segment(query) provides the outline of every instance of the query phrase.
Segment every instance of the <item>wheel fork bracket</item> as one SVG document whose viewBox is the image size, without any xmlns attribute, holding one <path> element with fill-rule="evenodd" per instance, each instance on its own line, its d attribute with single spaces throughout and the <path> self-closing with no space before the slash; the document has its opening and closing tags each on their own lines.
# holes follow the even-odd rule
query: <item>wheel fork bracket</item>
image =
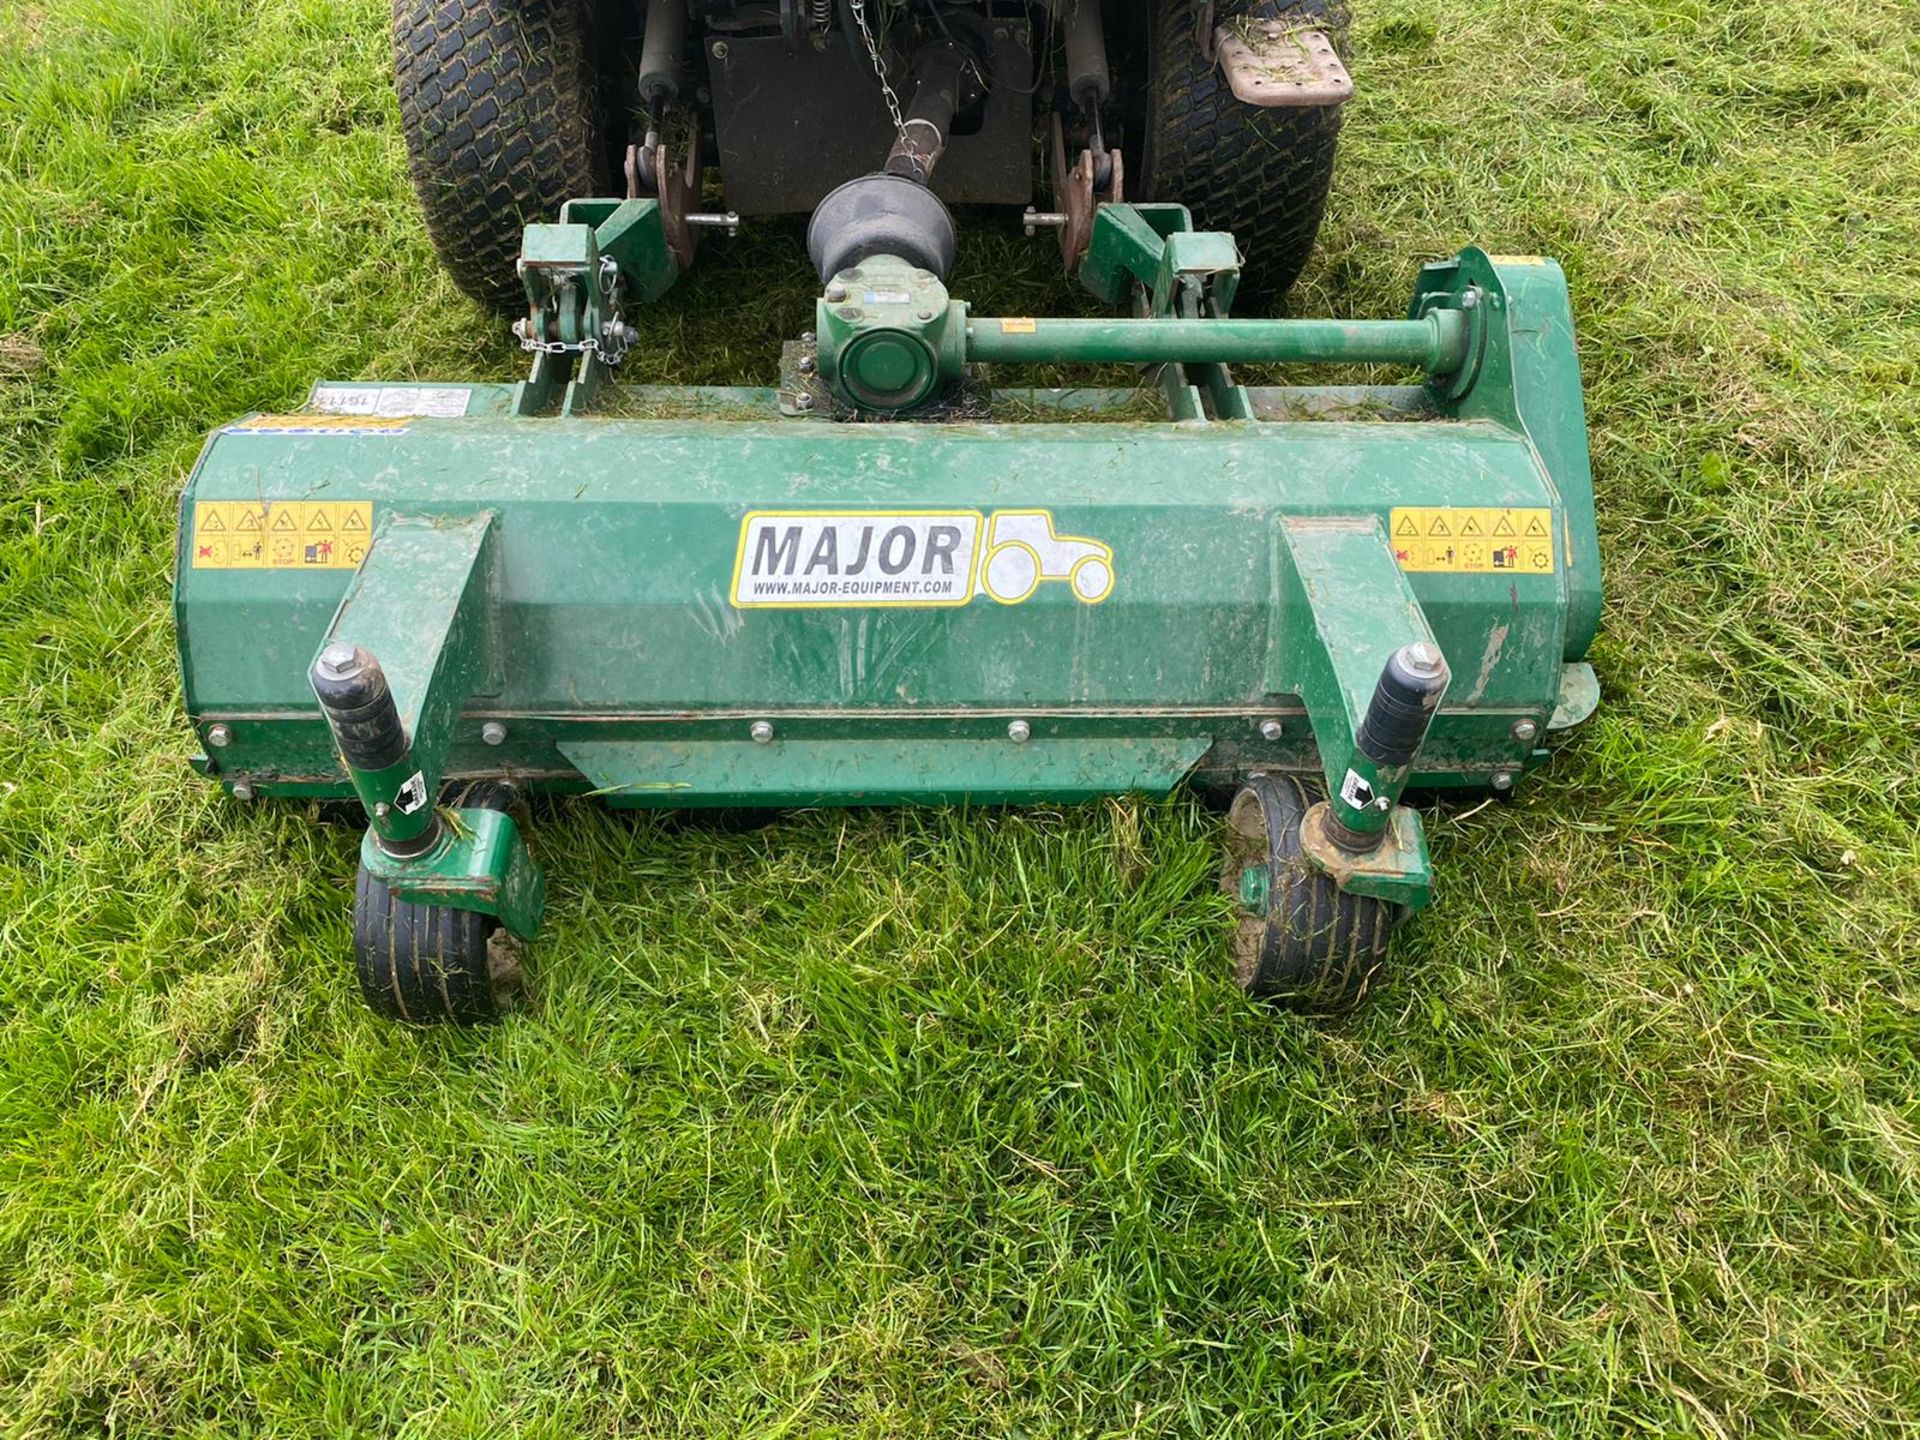
<svg viewBox="0 0 1920 1440">
<path fill-rule="evenodd" d="M 524 941 L 534 938 L 543 912 L 545 881 L 511 815 L 489 808 L 441 809 L 439 838 L 432 850 L 418 856 L 398 858 L 383 851 L 371 829 L 363 839 L 361 859 L 367 870 L 405 900 L 479 912 L 497 917 L 505 928 Z"/>
</svg>

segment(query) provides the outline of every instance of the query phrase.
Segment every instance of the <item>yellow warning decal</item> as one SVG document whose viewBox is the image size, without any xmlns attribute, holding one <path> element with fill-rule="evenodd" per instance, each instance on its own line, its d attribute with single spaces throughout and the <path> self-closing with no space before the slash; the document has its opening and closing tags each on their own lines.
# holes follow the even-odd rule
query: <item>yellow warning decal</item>
<svg viewBox="0 0 1920 1440">
<path fill-rule="evenodd" d="M 1546 263 L 1545 257 L 1537 255 L 1489 255 L 1488 258 L 1491 263 L 1498 265 L 1541 265 Z"/>
<path fill-rule="evenodd" d="M 999 325 L 1003 334 L 1031 334 L 1036 332 L 1036 322 L 1032 317 L 1002 318 Z"/>
<path fill-rule="evenodd" d="M 389 434 L 405 431 L 412 417 L 386 417 L 336 414 L 305 413 L 301 414 L 264 414 L 252 416 L 223 428 L 223 433 L 234 434 Z"/>
<path fill-rule="evenodd" d="M 1551 510 L 1546 508 L 1396 507 L 1389 514 L 1389 532 L 1394 554 L 1403 571 L 1419 572 L 1551 574 L 1556 569 Z"/>
<path fill-rule="evenodd" d="M 352 570 L 361 563 L 372 535 L 373 502 L 361 501 L 266 502 L 200 501 L 194 505 L 190 560 L 193 568 L 220 569 L 317 569 Z"/>
</svg>

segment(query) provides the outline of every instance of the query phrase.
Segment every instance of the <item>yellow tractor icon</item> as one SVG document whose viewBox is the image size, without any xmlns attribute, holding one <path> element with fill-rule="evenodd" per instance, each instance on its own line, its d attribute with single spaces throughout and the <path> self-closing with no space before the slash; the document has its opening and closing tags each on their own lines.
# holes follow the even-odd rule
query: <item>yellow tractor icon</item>
<svg viewBox="0 0 1920 1440">
<path fill-rule="evenodd" d="M 1038 510 L 997 511 L 990 517 L 980 585 L 997 602 L 1009 605 L 1021 603 L 1030 597 L 1044 581 L 1065 581 L 1082 604 L 1096 604 L 1108 597 L 1114 585 L 1113 550 L 1104 543 L 1080 537 L 1055 535 L 1050 511 Z"/>
</svg>

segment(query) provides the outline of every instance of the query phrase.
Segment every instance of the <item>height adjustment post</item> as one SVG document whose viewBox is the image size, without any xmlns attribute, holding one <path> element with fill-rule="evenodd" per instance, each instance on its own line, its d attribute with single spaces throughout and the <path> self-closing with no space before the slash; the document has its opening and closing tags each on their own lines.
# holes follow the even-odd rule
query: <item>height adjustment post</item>
<svg viewBox="0 0 1920 1440">
<path fill-rule="evenodd" d="M 1274 551 L 1274 624 L 1269 640 L 1267 689 L 1273 694 L 1297 695 L 1304 702 L 1325 773 L 1328 798 L 1311 808 L 1301 828 L 1302 850 L 1345 889 L 1420 909 L 1431 899 L 1431 871 L 1418 813 L 1398 804 L 1449 680 L 1448 666 L 1377 516 L 1290 517 L 1279 522 Z"/>
<path fill-rule="evenodd" d="M 542 881 L 510 816 L 488 809 L 441 810 L 437 805 L 444 767 L 461 713 L 471 695 L 497 691 L 489 596 L 494 546 L 494 514 L 486 510 L 463 518 L 388 516 L 380 526 L 309 670 L 310 681 L 344 767 L 369 817 L 361 862 L 402 899 L 497 915 L 514 933 L 531 936 L 544 898 Z"/>
<path fill-rule="evenodd" d="M 323 646 L 310 671 L 311 684 L 381 849 L 394 856 L 413 856 L 431 849 L 439 837 L 439 821 L 423 768 L 415 760 L 413 746 L 381 663 L 370 651 L 347 640 L 333 640 Z"/>
</svg>

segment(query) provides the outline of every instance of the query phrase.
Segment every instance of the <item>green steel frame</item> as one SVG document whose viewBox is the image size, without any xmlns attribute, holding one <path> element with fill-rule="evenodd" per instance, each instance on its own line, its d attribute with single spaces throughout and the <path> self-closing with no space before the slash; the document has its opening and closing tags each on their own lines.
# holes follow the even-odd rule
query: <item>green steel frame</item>
<svg viewBox="0 0 1920 1440">
<path fill-rule="evenodd" d="M 1308 855 L 1344 888 L 1419 909 L 1432 887 L 1418 814 L 1398 803 L 1406 785 L 1505 787 L 1545 756 L 1539 739 L 1586 716 L 1598 697 L 1585 656 L 1599 617 L 1600 575 L 1581 393 L 1565 280 L 1553 262 L 1466 252 L 1423 270 L 1403 321 L 1247 320 L 1229 315 L 1240 263 L 1231 237 L 1193 231 L 1182 206 L 1104 206 L 1079 275 L 1090 290 L 1133 314 L 1116 320 L 975 317 L 929 273 L 882 255 L 832 278 L 777 390 L 662 391 L 614 387 L 630 304 L 658 297 L 677 275 L 653 201 L 586 200 L 526 233 L 530 379 L 516 386 L 319 386 L 302 415 L 247 417 L 209 439 L 182 496 L 175 602 L 187 710 L 206 747 L 194 763 L 239 795 L 358 796 L 370 816 L 364 863 L 404 897 L 488 912 L 525 937 L 538 925 L 543 882 L 507 816 L 405 805 L 451 778 L 506 777 L 531 790 L 597 794 L 613 805 L 666 806 L 1068 800 L 1286 768 L 1319 771 L 1330 795 L 1306 833 Z M 360 646 L 381 664 L 408 742 L 402 759 L 370 770 L 348 766 L 307 677 L 318 652 L 334 641 Z M 1422 643 L 1446 656 L 1452 678 L 1416 756 L 1404 765 L 1375 761 L 1359 738 L 1387 657 Z M 989 389 L 979 365 L 1123 361 L 1152 366 L 1154 404 L 1133 392 Z M 1226 366 L 1370 362 L 1420 372 L 1418 385 L 1244 388 Z M 367 532 L 342 550 L 272 539 L 356 520 Z"/>
</svg>

